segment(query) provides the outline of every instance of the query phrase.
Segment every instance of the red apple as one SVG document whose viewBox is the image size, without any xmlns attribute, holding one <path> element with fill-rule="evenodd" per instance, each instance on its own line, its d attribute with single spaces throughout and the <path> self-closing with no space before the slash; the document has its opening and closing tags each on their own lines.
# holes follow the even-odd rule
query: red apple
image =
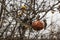
<svg viewBox="0 0 60 40">
<path fill-rule="evenodd" d="M 43 22 L 39 20 L 32 22 L 32 28 L 36 30 L 42 30 L 44 27 L 44 22 Z"/>
</svg>

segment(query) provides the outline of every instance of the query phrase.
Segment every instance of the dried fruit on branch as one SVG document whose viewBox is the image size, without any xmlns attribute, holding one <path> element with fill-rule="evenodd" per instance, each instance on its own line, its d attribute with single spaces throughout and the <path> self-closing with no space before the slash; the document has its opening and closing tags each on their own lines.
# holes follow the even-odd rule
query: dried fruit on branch
<svg viewBox="0 0 60 40">
<path fill-rule="evenodd" d="M 32 25 L 33 29 L 38 30 L 42 30 L 44 27 L 44 22 L 43 22 L 39 20 L 32 22 Z"/>
</svg>

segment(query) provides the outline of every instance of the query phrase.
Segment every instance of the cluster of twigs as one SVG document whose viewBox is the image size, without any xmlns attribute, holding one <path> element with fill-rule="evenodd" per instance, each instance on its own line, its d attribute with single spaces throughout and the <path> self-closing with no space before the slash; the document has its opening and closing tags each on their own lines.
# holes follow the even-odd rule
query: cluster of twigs
<svg viewBox="0 0 60 40">
<path fill-rule="evenodd" d="M 20 7 L 22 3 L 24 3 L 27 6 L 26 13 L 23 13 L 24 14 L 18 17 L 16 16 L 18 15 L 18 11 L 21 10 L 21 8 L 14 8 L 14 6 L 17 6 L 15 4 L 10 4 L 10 6 L 12 6 L 13 9 L 11 11 L 7 11 L 11 9 L 7 9 L 8 4 L 10 3 L 11 0 L 8 2 L 8 4 L 6 4 L 6 0 L 0 0 L 0 3 L 1 3 L 1 9 L 0 9 L 0 29 L 4 28 L 3 31 L 1 32 L 1 35 L 0 35 L 0 40 L 37 40 L 37 39 L 30 39 L 29 38 L 27 39 L 25 38 L 25 35 L 24 36 L 25 32 L 28 29 L 30 33 L 32 31 L 32 27 L 31 27 L 31 21 L 33 21 L 36 16 L 36 15 L 40 14 L 40 13 L 45 12 L 45 14 L 42 17 L 40 17 L 40 20 L 46 16 L 46 14 L 51 10 L 53 10 L 54 7 L 60 3 L 60 1 L 58 0 L 58 2 L 56 4 L 54 4 L 52 6 L 49 4 L 49 5 L 47 9 L 44 9 L 46 5 L 45 3 L 47 2 L 44 0 L 41 2 L 41 4 L 38 4 L 37 0 L 30 0 L 30 2 L 28 2 L 28 0 L 26 0 L 26 2 L 22 2 L 22 0 L 20 0 Z M 12 25 L 13 20 L 15 20 L 16 23 L 13 25 L 13 29 L 11 28 L 12 30 L 10 31 L 12 33 L 9 36 L 7 36 L 7 30 L 10 29 L 11 24 Z M 18 30 L 19 35 L 21 35 L 19 37 L 17 36 L 17 37 L 14 37 L 15 33 L 16 30 Z M 7 26 L 5 26 L 3 24 L 5 20 L 7 20 L 9 24 Z M 22 20 L 21 17 L 25 14 L 25 15 L 28 15 L 26 17 L 24 17 L 25 19 Z M 12 17 L 12 20 L 10 21 L 7 18 Z M 5 34 L 6 36 L 4 37 L 4 32 L 6 32 L 6 34 Z M 48 40 L 48 39 L 43 39 L 41 38 L 41 40 Z M 54 40 L 52 37 L 51 37 L 49 40 L 51 40 L 51 38 Z M 32 15 L 32 18 L 29 17 Z M 28 26 L 28 28 L 24 28 Z M 37 6 L 37 8 L 34 7 Z M 60 11 L 60 9 L 58 9 Z M 18 25 L 18 24 L 20 24 Z M 38 40 L 40 40 L 38 39 Z M 13 0 L 14 1 L 14 0 Z M 49 3 L 50 3 L 50 2 Z M 41 9 L 40 8 L 41 8 Z M 3 38 L 4 37 L 4 38 Z M 57 39 L 56 40 L 57 40 Z"/>
</svg>

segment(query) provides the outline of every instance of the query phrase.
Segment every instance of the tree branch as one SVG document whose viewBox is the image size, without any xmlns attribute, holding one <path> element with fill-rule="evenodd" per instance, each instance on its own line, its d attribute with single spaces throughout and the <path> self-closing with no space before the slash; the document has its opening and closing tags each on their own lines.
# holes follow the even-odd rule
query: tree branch
<svg viewBox="0 0 60 40">
<path fill-rule="evenodd" d="M 60 3 L 60 0 L 59 2 L 53 5 L 50 9 L 46 11 L 44 15 L 40 18 L 40 20 L 44 17 L 45 17 L 46 14 L 51 10 L 53 10 L 53 7 Z"/>
</svg>

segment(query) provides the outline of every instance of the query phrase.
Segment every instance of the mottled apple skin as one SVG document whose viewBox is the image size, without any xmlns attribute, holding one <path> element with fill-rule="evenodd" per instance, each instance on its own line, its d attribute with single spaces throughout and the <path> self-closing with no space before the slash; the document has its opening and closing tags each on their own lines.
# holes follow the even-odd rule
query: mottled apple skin
<svg viewBox="0 0 60 40">
<path fill-rule="evenodd" d="M 36 21 L 32 22 L 32 28 L 35 30 L 42 30 L 44 27 L 44 22 L 43 22 L 39 20 L 40 21 Z"/>
</svg>

